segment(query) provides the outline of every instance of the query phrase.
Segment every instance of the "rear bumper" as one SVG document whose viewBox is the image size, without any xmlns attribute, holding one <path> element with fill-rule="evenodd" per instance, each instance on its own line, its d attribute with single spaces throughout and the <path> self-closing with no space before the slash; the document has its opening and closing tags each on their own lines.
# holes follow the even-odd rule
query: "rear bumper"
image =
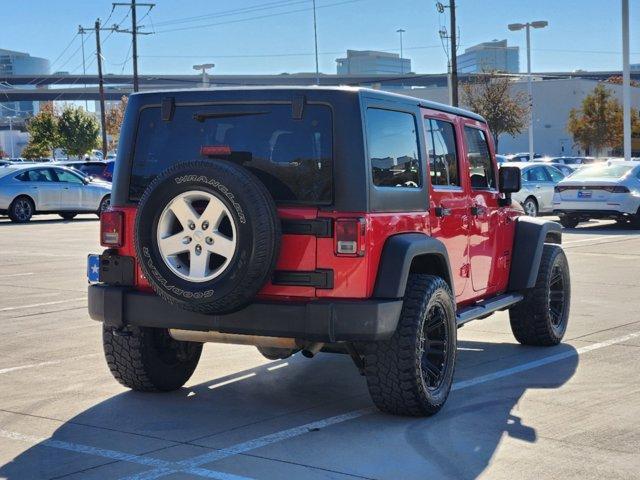
<svg viewBox="0 0 640 480">
<path fill-rule="evenodd" d="M 592 209 L 554 209 L 553 213 L 556 215 L 570 215 L 587 218 L 593 219 L 604 218 L 615 218 L 632 215 L 629 213 L 618 210 Z"/>
<path fill-rule="evenodd" d="M 130 288 L 97 284 L 88 286 L 88 305 L 90 318 L 118 328 L 129 325 L 136 326 L 194 330 L 253 335 L 284 337 L 326 342 L 349 341 L 370 341 L 387 339 L 393 334 L 396 328 L 402 306 L 402 300 L 390 299 L 344 300 L 281 303 L 271 302 L 256 302 L 237 312 L 225 315 L 207 315 L 188 311 L 169 304 L 156 295 L 142 292 Z"/>
</svg>

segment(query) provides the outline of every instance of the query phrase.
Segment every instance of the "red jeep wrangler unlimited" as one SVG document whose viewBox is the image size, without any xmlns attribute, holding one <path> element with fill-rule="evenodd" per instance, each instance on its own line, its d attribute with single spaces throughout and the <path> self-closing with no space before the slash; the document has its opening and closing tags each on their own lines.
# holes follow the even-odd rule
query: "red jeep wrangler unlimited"
<svg viewBox="0 0 640 480">
<path fill-rule="evenodd" d="M 456 356 L 456 330 L 465 323 L 508 308 L 515 339 L 526 345 L 556 345 L 566 331 L 570 302 L 570 277 L 558 223 L 529 218 L 511 205 L 510 194 L 520 188 L 520 170 L 506 167 L 497 172 L 491 136 L 483 118 L 470 112 L 401 95 L 359 88 L 239 88 L 133 94 L 129 100 L 118 151 L 110 210 L 101 216 L 101 243 L 108 250 L 89 257 L 89 310 L 91 318 L 103 322 L 104 351 L 109 368 L 119 383 L 138 391 L 166 391 L 181 388 L 196 368 L 204 341 L 256 345 L 268 359 L 284 358 L 298 351 L 309 357 L 320 351 L 348 353 L 365 376 L 374 403 L 383 411 L 406 415 L 430 415 L 441 409 L 451 388 Z"/>
</svg>

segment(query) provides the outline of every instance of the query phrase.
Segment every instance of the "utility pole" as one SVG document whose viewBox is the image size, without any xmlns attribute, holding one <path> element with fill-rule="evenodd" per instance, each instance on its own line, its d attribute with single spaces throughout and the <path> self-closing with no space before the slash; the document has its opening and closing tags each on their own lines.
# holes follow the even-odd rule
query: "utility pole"
<svg viewBox="0 0 640 480">
<path fill-rule="evenodd" d="M 84 41 L 85 43 L 84 35 L 86 34 L 86 30 L 81 26 L 79 24 L 78 31 L 78 32 L 81 36 L 82 59 L 83 76 L 86 76 L 85 51 L 84 48 Z M 85 111 L 88 111 L 88 102 L 86 98 L 85 99 Z M 84 87 L 86 91 L 87 85 L 85 80 Z"/>
<path fill-rule="evenodd" d="M 105 103 L 104 86 L 104 82 L 102 68 L 102 62 L 100 38 L 100 21 L 98 18 L 95 23 L 96 49 L 99 84 L 100 106 L 102 141 L 103 158 L 107 159 L 107 153 L 108 147 L 107 143 L 106 120 Z"/>
<path fill-rule="evenodd" d="M 456 107 L 459 105 L 458 98 L 458 85 L 457 62 L 457 48 L 456 11 L 455 0 L 450 0 L 449 4 L 450 16 L 450 29 L 451 51 L 451 100 L 452 106 Z"/>
<path fill-rule="evenodd" d="M 631 158 L 631 151 L 632 147 L 631 140 L 631 104 L 630 81 L 630 63 L 629 40 L 629 0 L 622 0 L 622 26 L 623 48 L 623 147 L 625 160 L 629 161 Z"/>
<path fill-rule="evenodd" d="M 132 54 L 133 76 L 133 88 L 134 92 L 139 92 L 138 60 L 137 45 L 137 34 L 146 35 L 153 33 L 151 32 L 139 32 L 137 25 L 137 13 L 136 6 L 144 6 L 151 9 L 156 5 L 153 3 L 140 3 L 136 4 L 136 0 L 131 0 L 131 3 L 114 3 L 112 4 L 114 8 L 118 6 L 127 6 L 131 8 L 132 25 L 131 30 L 123 30 L 116 28 L 115 31 L 121 33 L 131 33 L 132 37 Z"/>
</svg>

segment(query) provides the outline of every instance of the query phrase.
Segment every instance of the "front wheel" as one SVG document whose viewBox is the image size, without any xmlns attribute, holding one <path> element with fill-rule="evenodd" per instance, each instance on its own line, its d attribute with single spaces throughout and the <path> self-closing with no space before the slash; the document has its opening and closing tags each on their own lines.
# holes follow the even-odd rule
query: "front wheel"
<svg viewBox="0 0 640 480">
<path fill-rule="evenodd" d="M 570 276 L 568 263 L 564 251 L 559 245 L 545 244 L 543 250 L 535 286 L 527 291 L 523 300 L 510 309 L 509 314 L 512 331 L 517 341 L 522 344 L 540 346 L 550 346 L 559 344 L 566 331 L 570 308 Z"/>
<path fill-rule="evenodd" d="M 182 387 L 192 375 L 198 363 L 202 349 L 202 343 L 178 341 L 172 338 L 166 329 L 162 329 L 142 327 L 129 327 L 129 330 L 118 332 L 107 326 L 103 326 L 103 345 L 105 357 L 109 368 L 115 379 L 123 385 L 133 390 L 149 392 L 156 391 L 171 391 Z"/>
<path fill-rule="evenodd" d="M 395 334 L 389 340 L 364 343 L 364 360 L 366 381 L 372 400 L 381 411 L 394 414 L 412 416 L 427 416 L 437 413 L 445 403 L 452 385 L 456 355 L 457 335 L 454 301 L 450 288 L 442 278 L 431 275 L 411 274 L 408 281 L 401 314 Z"/>
</svg>

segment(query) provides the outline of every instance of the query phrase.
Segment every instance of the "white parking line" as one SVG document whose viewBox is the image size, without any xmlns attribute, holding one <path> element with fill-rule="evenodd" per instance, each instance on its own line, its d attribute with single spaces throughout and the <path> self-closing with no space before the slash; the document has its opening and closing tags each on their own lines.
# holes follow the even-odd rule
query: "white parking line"
<svg viewBox="0 0 640 480">
<path fill-rule="evenodd" d="M 22 305 L 18 306 L 1 308 L 0 312 L 11 311 L 22 309 L 53 305 L 78 301 L 82 300 L 86 300 L 86 297 L 77 298 L 48 302 L 26 305 Z"/>
<path fill-rule="evenodd" d="M 80 444 L 44 438 L 38 437 L 0 429 L 0 437 L 11 439 L 47 447 L 96 456 L 113 460 L 133 463 L 145 466 L 155 467 L 159 470 L 163 470 L 163 475 L 169 475 L 174 473 L 183 472 L 202 477 L 223 480 L 247 480 L 249 478 L 212 470 L 199 468 L 190 469 L 181 467 L 175 462 L 171 462 L 151 457 L 143 456 Z M 138 478 L 145 478 L 141 476 Z"/>
<path fill-rule="evenodd" d="M 6 274 L 0 275 L 0 278 L 16 277 L 21 276 L 25 276 L 34 275 L 34 273 L 33 272 L 30 272 L 26 273 L 22 273 L 10 274 Z"/>
<path fill-rule="evenodd" d="M 377 412 L 376 408 L 365 408 L 317 421 L 261 437 L 192 458 L 177 463 L 186 467 L 194 467 L 199 466 L 233 456 L 278 442 L 296 437 L 312 431 L 354 419 Z M 635 332 L 623 336 L 571 350 L 520 365 L 468 380 L 454 383 L 452 390 L 457 391 L 533 369 L 568 358 L 630 340 L 640 336 L 640 332 Z M 157 469 L 146 472 L 144 477 L 139 476 L 127 477 L 120 480 L 154 480 L 168 475 Z"/>
<path fill-rule="evenodd" d="M 605 239 L 612 240 L 622 240 L 632 238 L 640 238 L 640 236 L 636 235 L 607 235 L 609 236 L 591 237 L 577 240 L 565 241 L 562 242 L 563 245 L 567 245 L 572 244 L 592 241 L 596 241 Z"/>
<path fill-rule="evenodd" d="M 200 467 L 202 465 L 306 434 L 306 433 L 355 419 L 376 412 L 375 408 L 364 408 L 260 437 L 255 439 L 178 462 L 170 462 L 151 457 L 136 455 L 79 444 L 31 436 L 0 429 L 0 437 L 22 441 L 27 443 L 97 456 L 114 460 L 138 464 L 155 468 L 125 478 L 129 480 L 152 480 L 176 473 L 186 473 L 196 476 L 226 480 L 243 480 L 247 478 Z M 493 381 L 589 352 L 631 340 L 640 337 L 640 331 L 560 353 L 464 381 L 454 383 L 452 390 L 456 391 Z"/>
<path fill-rule="evenodd" d="M 68 361 L 72 361 L 87 358 L 94 357 L 100 355 L 102 355 L 95 353 L 66 358 L 62 360 L 58 360 L 48 361 L 18 366 L 12 367 L 8 367 L 0 370 L 0 374 L 4 374 L 16 371 L 27 369 L 40 367 L 44 366 L 55 365 Z"/>
</svg>

